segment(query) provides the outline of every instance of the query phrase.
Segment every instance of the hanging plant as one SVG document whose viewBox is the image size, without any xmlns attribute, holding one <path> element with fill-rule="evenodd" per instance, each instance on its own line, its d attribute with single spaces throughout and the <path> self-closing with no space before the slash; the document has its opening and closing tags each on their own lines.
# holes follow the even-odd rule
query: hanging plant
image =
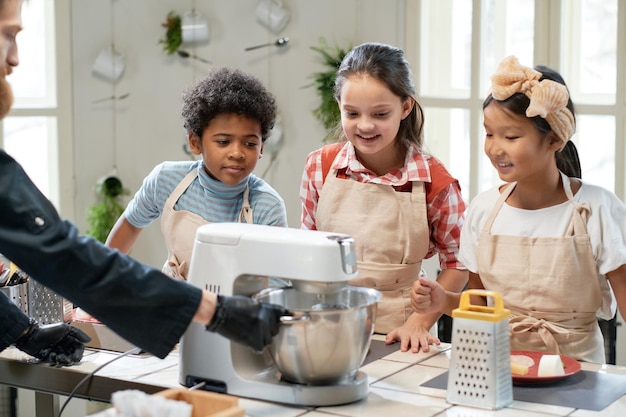
<svg viewBox="0 0 626 417">
<path fill-rule="evenodd" d="M 330 137 L 334 129 L 338 124 L 340 120 L 340 114 L 338 105 L 334 97 L 334 85 L 337 71 L 344 57 L 353 48 L 350 46 L 346 49 L 336 46 L 329 46 L 323 37 L 319 39 L 320 46 L 312 46 L 309 48 L 320 54 L 322 58 L 322 62 L 328 69 L 318 72 L 312 74 L 313 83 L 308 86 L 314 86 L 321 100 L 319 106 L 313 110 L 313 114 L 322 124 L 328 133 L 324 140 L 326 142 Z"/>
<path fill-rule="evenodd" d="M 173 11 L 171 11 L 167 14 L 166 21 L 162 23 L 162 26 L 166 28 L 165 39 L 160 39 L 159 44 L 163 45 L 163 49 L 168 55 L 172 55 L 177 52 L 182 43 L 182 20 L 180 15 Z"/>
<path fill-rule="evenodd" d="M 170 11 L 167 16 L 165 21 L 161 25 L 166 28 L 165 38 L 158 41 L 163 47 L 164 52 L 170 55 L 176 54 L 183 58 L 192 58 L 204 63 L 210 64 L 210 61 L 184 50 L 180 49 L 183 42 L 182 25 L 182 19 L 180 15 L 174 11 Z"/>
<path fill-rule="evenodd" d="M 96 186 L 96 191 L 99 202 L 89 208 L 87 221 L 89 225 L 89 229 L 86 234 L 93 237 L 103 243 L 105 242 L 113 226 L 125 209 L 121 201 L 121 197 L 130 193 L 127 189 L 124 188 L 120 179 L 115 176 L 110 176 L 100 182 Z"/>
</svg>

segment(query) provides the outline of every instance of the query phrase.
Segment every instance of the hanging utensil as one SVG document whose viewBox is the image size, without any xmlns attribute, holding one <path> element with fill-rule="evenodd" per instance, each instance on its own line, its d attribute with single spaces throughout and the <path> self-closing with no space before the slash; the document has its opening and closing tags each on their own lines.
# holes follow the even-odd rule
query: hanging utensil
<svg viewBox="0 0 626 417">
<path fill-rule="evenodd" d="M 104 98 L 93 100 L 92 103 L 93 104 L 99 103 L 111 100 L 122 100 L 126 98 L 130 95 L 130 93 L 126 93 L 119 96 L 112 96 Z"/>
<path fill-rule="evenodd" d="M 212 63 L 208 60 L 203 58 L 184 50 L 179 50 L 176 51 L 178 55 L 183 58 L 188 58 L 195 59 L 201 62 L 209 64 Z"/>
<path fill-rule="evenodd" d="M 275 42 L 271 43 L 268 43 L 254 46 L 245 48 L 245 51 L 248 51 L 257 49 L 269 46 L 274 46 L 281 47 L 285 45 L 289 42 L 289 38 L 288 37 L 278 38 Z"/>
</svg>

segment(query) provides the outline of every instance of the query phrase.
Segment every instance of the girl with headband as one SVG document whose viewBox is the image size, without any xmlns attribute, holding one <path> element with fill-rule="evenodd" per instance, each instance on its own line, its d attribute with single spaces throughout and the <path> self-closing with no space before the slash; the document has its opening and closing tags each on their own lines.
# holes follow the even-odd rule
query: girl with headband
<svg viewBox="0 0 626 417">
<path fill-rule="evenodd" d="M 562 77 L 552 69 L 542 66 L 533 69 L 520 65 L 516 57 L 510 56 L 502 61 L 492 79 L 491 92 L 483 104 L 485 136 L 484 150 L 504 184 L 480 194 L 471 202 L 461 234 L 460 258 L 470 271 L 469 287 L 497 291 L 503 296 L 505 307 L 511 310 L 509 325 L 512 349 L 550 352 L 569 356 L 582 361 L 605 363 L 604 342 L 596 317 L 611 319 L 615 313 L 612 291 L 622 314 L 626 312 L 626 207 L 612 192 L 582 181 L 575 147 L 570 140 L 575 131 L 574 107 Z M 412 289 L 412 306 L 418 312 L 440 311 L 448 314 L 458 306 L 459 294 L 447 292 L 434 281 L 419 280 Z"/>
</svg>

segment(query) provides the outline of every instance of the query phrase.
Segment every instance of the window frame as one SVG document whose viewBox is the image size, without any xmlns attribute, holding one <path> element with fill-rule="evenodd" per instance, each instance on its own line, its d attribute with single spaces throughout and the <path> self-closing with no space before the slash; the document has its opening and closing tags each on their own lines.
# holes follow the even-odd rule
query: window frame
<svg viewBox="0 0 626 417">
<path fill-rule="evenodd" d="M 46 31 L 52 38 L 53 46 L 51 47 L 56 67 L 56 76 L 52 90 L 56 97 L 56 105 L 50 104 L 43 106 L 36 104 L 31 107 L 25 104 L 21 107 L 13 107 L 7 118 L 30 117 L 46 117 L 55 119 L 56 131 L 48 137 L 50 185 L 48 197 L 63 217 L 68 218 L 73 218 L 74 212 L 74 190 L 72 104 L 71 49 L 71 23 L 70 0 L 55 0 L 52 11 L 54 15 L 48 21 L 53 22 L 54 27 Z M 0 128 L 0 143 L 3 143 L 4 128 Z M 24 30 L 30 29 L 26 26 Z M 18 50 L 23 53 L 22 49 Z"/>
<path fill-rule="evenodd" d="M 472 27 L 479 30 L 472 30 L 470 89 L 470 97 L 461 99 L 421 96 L 418 82 L 421 78 L 419 59 L 421 55 L 421 30 L 419 17 L 422 6 L 422 0 L 406 0 L 405 5 L 405 51 L 407 59 L 411 65 L 418 90 L 418 99 L 424 107 L 445 108 L 458 108 L 468 110 L 470 119 L 470 154 L 469 187 L 467 194 L 470 200 L 480 192 L 480 159 L 484 157 L 482 146 L 482 104 L 484 97 L 480 90 L 482 25 L 481 26 L 483 0 L 472 0 Z M 614 192 L 623 201 L 626 195 L 626 3 L 618 0 L 616 83 L 615 105 L 576 104 L 577 115 L 608 115 L 615 117 L 615 154 Z M 562 0 L 535 0 L 535 20 L 534 63 L 543 63 L 560 71 L 563 52 L 561 36 L 564 16 Z"/>
</svg>

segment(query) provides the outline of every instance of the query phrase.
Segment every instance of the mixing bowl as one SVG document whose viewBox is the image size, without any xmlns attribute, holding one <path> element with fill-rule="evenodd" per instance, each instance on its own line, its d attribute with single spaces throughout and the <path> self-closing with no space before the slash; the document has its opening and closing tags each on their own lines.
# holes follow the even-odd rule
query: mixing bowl
<svg viewBox="0 0 626 417">
<path fill-rule="evenodd" d="M 283 379 L 290 382 L 313 385 L 329 384 L 355 375 L 367 354 L 374 328 L 377 303 L 382 295 L 376 290 L 362 287 L 346 286 L 333 293 L 310 293 L 297 290 L 293 288 L 267 289 L 256 295 L 258 301 L 281 305 L 295 315 L 282 317 L 283 325 L 269 346 L 270 354 Z"/>
</svg>

